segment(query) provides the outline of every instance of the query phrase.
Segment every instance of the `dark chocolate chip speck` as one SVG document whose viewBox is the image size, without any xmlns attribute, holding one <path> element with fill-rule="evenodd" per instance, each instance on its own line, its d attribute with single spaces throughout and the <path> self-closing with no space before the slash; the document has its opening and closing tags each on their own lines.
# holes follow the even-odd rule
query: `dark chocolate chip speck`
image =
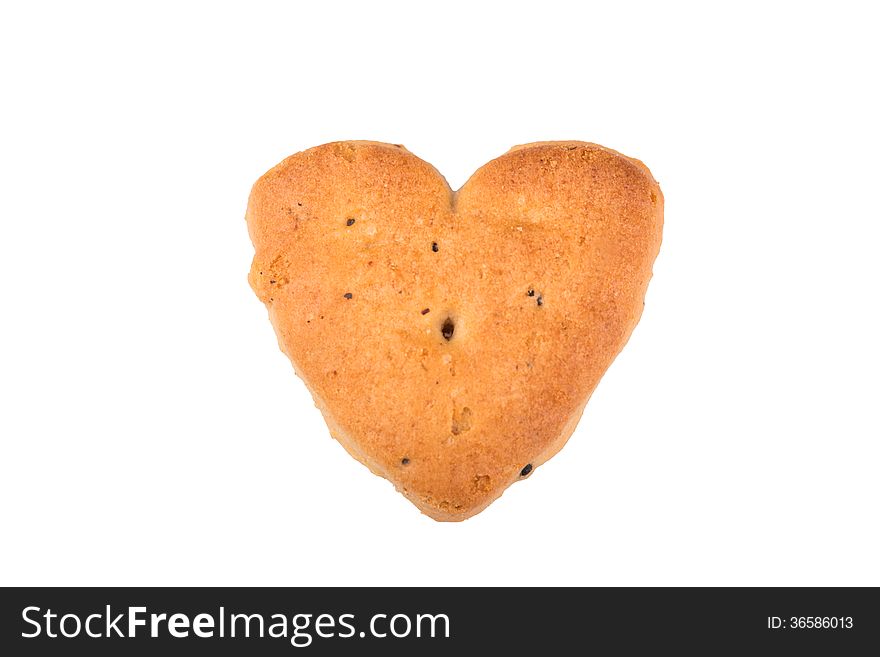
<svg viewBox="0 0 880 657">
<path fill-rule="evenodd" d="M 451 318 L 447 318 L 444 322 L 441 327 L 441 332 L 444 337 L 448 342 L 454 334 L 455 326 Z"/>
<path fill-rule="evenodd" d="M 429 308 L 426 308 L 421 311 L 422 316 L 423 315 L 429 314 L 430 310 Z"/>
<path fill-rule="evenodd" d="M 346 224 L 348 226 L 352 226 L 355 222 L 356 220 L 353 218 L 348 218 Z"/>
<path fill-rule="evenodd" d="M 349 292 L 347 293 L 345 293 L 344 296 L 347 299 L 351 299 L 353 298 L 353 294 Z"/>
<path fill-rule="evenodd" d="M 410 463 L 410 459 L 405 457 L 401 460 L 401 464 L 403 465 L 407 465 Z"/>
<path fill-rule="evenodd" d="M 527 293 L 527 296 L 532 297 L 535 295 L 535 291 L 533 289 L 529 289 Z"/>
<path fill-rule="evenodd" d="M 432 242 L 431 248 L 433 252 L 438 252 L 439 250 L 439 246 L 437 242 Z"/>
<path fill-rule="evenodd" d="M 520 476 L 523 477 L 527 476 L 531 472 L 533 468 L 532 464 L 527 464 L 521 471 Z"/>
<path fill-rule="evenodd" d="M 537 304 L 538 306 L 542 306 L 543 304 L 543 296 L 539 295 L 537 298 Z"/>
</svg>

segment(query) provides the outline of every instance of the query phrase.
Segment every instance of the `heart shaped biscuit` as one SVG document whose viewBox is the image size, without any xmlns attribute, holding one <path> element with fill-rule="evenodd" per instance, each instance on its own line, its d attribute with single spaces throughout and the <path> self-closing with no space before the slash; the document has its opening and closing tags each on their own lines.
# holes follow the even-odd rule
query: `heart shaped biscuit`
<svg viewBox="0 0 880 657">
<path fill-rule="evenodd" d="M 437 520 L 461 520 L 474 515 L 560 450 L 575 428 L 590 395 L 636 325 L 661 239 L 664 197 L 644 164 L 594 144 L 573 141 L 537 143 L 518 147 L 480 168 L 457 193 L 432 166 L 398 146 L 372 142 L 339 142 L 316 147 L 289 157 L 256 181 L 248 203 L 247 224 L 256 251 L 248 281 L 266 305 L 280 345 L 311 392 L 334 437 L 359 461 L 391 482 L 424 513 Z"/>
</svg>

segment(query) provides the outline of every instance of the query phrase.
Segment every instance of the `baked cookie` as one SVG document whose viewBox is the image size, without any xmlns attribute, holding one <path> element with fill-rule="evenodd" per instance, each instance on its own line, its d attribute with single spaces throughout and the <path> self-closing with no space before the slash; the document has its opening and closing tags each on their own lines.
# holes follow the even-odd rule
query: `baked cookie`
<svg viewBox="0 0 880 657">
<path fill-rule="evenodd" d="M 421 510 L 435 520 L 460 521 L 477 513 L 559 451 L 573 431 L 594 388 L 636 326 L 661 240 L 664 197 L 648 169 L 640 162 L 594 144 L 572 141 L 522 145 L 481 167 L 457 193 L 434 168 L 400 146 L 371 142 L 339 142 L 316 147 L 289 157 L 260 178 L 252 188 L 246 219 L 256 253 L 248 281 L 268 309 L 280 346 L 310 390 L 333 435 L 352 456 L 391 482 Z"/>
</svg>

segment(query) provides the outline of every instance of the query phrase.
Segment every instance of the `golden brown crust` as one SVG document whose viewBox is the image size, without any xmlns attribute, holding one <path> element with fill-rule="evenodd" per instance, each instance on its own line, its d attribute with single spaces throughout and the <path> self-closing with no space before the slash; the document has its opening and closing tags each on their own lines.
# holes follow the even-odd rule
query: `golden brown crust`
<svg viewBox="0 0 880 657">
<path fill-rule="evenodd" d="M 281 347 L 311 391 L 335 438 L 357 459 L 390 481 L 426 514 L 438 520 L 462 520 L 482 510 L 520 477 L 525 466 L 537 467 L 555 454 L 570 436 L 591 393 L 637 323 L 661 238 L 664 197 L 644 164 L 597 145 L 580 142 L 549 142 L 520 146 L 481 167 L 456 194 L 434 168 L 401 147 L 373 142 L 336 142 L 290 156 L 258 180 L 250 196 L 246 218 L 256 252 L 249 278 L 256 295 L 266 304 Z M 450 338 L 443 337 L 446 320 L 455 326 Z"/>
</svg>

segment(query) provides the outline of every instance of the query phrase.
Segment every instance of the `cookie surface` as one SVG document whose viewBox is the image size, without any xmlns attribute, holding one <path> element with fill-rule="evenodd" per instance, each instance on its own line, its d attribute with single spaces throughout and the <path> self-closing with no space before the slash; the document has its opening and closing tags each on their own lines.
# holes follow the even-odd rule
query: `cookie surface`
<svg viewBox="0 0 880 657">
<path fill-rule="evenodd" d="M 256 251 L 248 281 L 267 307 L 281 347 L 310 390 L 333 435 L 351 455 L 391 482 L 424 513 L 438 520 L 461 520 L 480 512 L 505 490 L 554 455 L 571 435 L 594 388 L 637 324 L 661 239 L 664 197 L 644 164 L 597 145 L 574 141 L 538 143 L 517 147 L 480 168 L 457 193 L 433 167 L 399 146 L 370 142 L 336 142 L 290 156 L 256 181 L 249 200 L 246 221 Z"/>
</svg>

